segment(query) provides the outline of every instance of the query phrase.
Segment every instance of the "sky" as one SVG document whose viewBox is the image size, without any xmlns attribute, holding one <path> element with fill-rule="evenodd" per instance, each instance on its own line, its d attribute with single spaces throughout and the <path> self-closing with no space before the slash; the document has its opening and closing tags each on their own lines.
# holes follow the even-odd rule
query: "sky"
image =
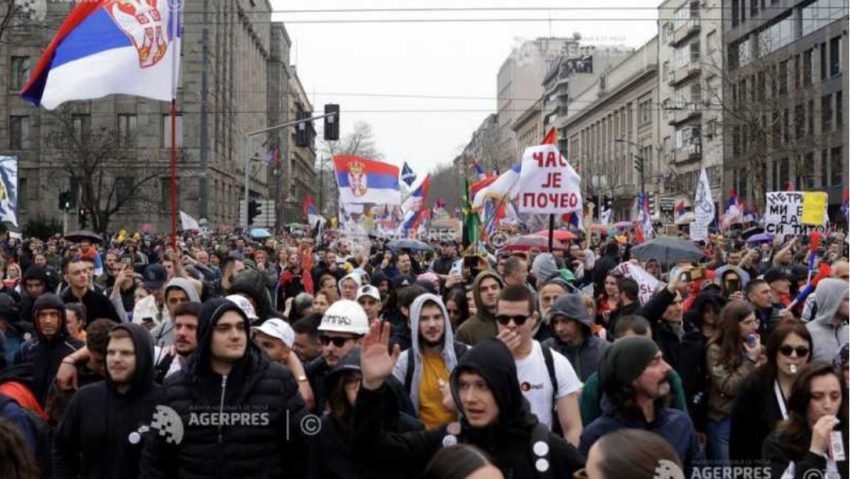
<svg viewBox="0 0 850 479">
<path fill-rule="evenodd" d="M 510 1 L 476 0 L 383 0 L 270 0 L 274 11 L 273 20 L 283 21 L 292 40 L 291 60 L 317 112 L 322 112 L 324 103 L 340 103 L 343 136 L 357 120 L 371 123 L 377 145 L 387 161 L 401 166 L 406 160 L 417 173 L 432 171 L 437 165 L 450 163 L 489 113 L 496 113 L 497 71 L 510 53 L 525 40 L 541 37 L 571 37 L 574 32 L 582 34 L 582 44 L 639 46 L 655 36 L 658 0 L 514 0 Z M 554 21 L 329 23 L 334 20 L 405 19 L 554 19 Z M 292 10 L 365 9 L 386 9 L 429 8 L 437 11 L 304 13 Z M 491 8 L 495 7 L 522 9 L 507 11 L 445 11 L 446 8 Z M 295 23 L 320 19 L 323 23 Z"/>
</svg>

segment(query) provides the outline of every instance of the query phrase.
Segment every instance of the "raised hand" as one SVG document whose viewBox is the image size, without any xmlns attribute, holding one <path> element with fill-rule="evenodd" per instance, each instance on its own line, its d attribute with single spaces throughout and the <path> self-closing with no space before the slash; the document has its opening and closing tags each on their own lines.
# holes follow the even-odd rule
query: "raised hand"
<svg viewBox="0 0 850 479">
<path fill-rule="evenodd" d="M 376 320 L 371 324 L 369 332 L 363 339 L 361 354 L 361 370 L 363 385 L 366 389 L 374 390 L 380 388 L 385 378 L 389 377 L 400 355 L 400 347 L 396 344 L 390 354 L 388 346 L 391 328 L 391 323 Z"/>
</svg>

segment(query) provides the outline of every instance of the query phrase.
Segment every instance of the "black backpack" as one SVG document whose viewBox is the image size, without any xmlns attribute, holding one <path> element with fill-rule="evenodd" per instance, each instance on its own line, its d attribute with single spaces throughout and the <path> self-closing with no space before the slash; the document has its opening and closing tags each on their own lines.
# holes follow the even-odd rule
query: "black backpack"
<svg viewBox="0 0 850 479">
<path fill-rule="evenodd" d="M 35 430 L 36 436 L 36 450 L 35 459 L 38 465 L 42 477 L 50 477 L 51 464 L 52 458 L 51 454 L 52 450 L 52 436 L 53 432 L 48 423 L 30 409 L 19 405 L 26 415 Z M 4 409 L 9 401 L 18 404 L 14 399 L 6 395 L 0 394 L 0 412 Z"/>
</svg>

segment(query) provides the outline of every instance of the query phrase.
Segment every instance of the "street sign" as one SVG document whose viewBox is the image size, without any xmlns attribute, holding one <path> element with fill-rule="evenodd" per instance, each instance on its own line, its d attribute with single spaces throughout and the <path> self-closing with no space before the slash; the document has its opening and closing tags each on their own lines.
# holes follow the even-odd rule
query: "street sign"
<svg viewBox="0 0 850 479">
<path fill-rule="evenodd" d="M 664 212 L 673 212 L 675 208 L 675 199 L 669 198 L 664 198 L 659 200 L 660 210 Z"/>
</svg>

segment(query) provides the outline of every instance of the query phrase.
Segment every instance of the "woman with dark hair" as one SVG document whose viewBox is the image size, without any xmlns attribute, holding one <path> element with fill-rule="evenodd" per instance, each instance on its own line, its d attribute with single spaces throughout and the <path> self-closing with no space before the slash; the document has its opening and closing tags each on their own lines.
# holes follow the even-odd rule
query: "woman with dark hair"
<svg viewBox="0 0 850 479">
<path fill-rule="evenodd" d="M 444 300 L 452 325 L 455 330 L 465 321 L 470 317 L 466 293 L 465 289 L 462 287 L 455 287 L 446 293 Z"/>
<path fill-rule="evenodd" d="M 619 302 L 619 293 L 620 295 L 619 282 L 620 276 L 613 272 L 609 272 L 604 279 L 604 285 L 602 293 L 598 297 L 596 303 L 596 308 L 597 314 L 596 323 L 601 324 L 607 328 L 610 316 L 617 309 Z"/>
<path fill-rule="evenodd" d="M 623 429 L 602 436 L 589 450 L 585 469 L 576 473 L 573 477 L 592 479 L 652 479 L 658 477 L 682 477 L 682 463 L 675 449 L 662 437 L 652 432 L 635 429 Z M 663 474 L 664 471 L 676 471 L 672 468 L 678 468 L 679 475 L 673 474 Z"/>
<path fill-rule="evenodd" d="M 684 315 L 684 321 L 691 323 L 702 332 L 704 338 L 708 341 L 714 336 L 717 330 L 720 312 L 726 303 L 726 299 L 718 294 L 713 292 L 701 292 Z"/>
<path fill-rule="evenodd" d="M 712 460 L 728 463 L 729 457 L 730 417 L 735 399 L 742 384 L 755 370 L 765 360 L 761 353 L 761 344 L 757 333 L 759 324 L 751 304 L 741 301 L 730 301 L 721 311 L 717 331 L 709 342 L 706 355 L 706 370 L 710 378 L 707 432 L 708 436 L 707 455 Z"/>
<path fill-rule="evenodd" d="M 780 421 L 788 419 L 787 400 L 791 393 L 792 386 L 799 371 L 811 361 L 812 339 L 804 323 L 796 320 L 788 320 L 779 324 L 768 337 L 766 348 L 767 362 L 746 379 L 741 386 L 732 411 L 731 418 L 729 451 L 732 460 L 758 460 L 762 458 L 762 445 L 765 439 Z"/>
<path fill-rule="evenodd" d="M 439 450 L 427 465 L 421 479 L 505 479 L 501 472 L 486 455 L 483 451 L 474 446 L 465 444 L 446 447 Z"/>
<path fill-rule="evenodd" d="M 848 439 L 848 410 L 845 391 L 841 376 L 829 363 L 817 361 L 803 368 L 798 374 L 793 384 L 787 406 L 788 419 L 779 423 L 763 444 L 763 458 L 770 463 L 771 477 L 780 478 L 806 479 L 816 477 L 848 477 L 847 449 Z M 840 439 L 842 451 L 833 447 Z"/>
<path fill-rule="evenodd" d="M 319 277 L 317 288 L 318 286 L 318 290 L 325 294 L 330 305 L 340 299 L 337 283 L 337 279 L 331 274 L 324 274 Z"/>
<path fill-rule="evenodd" d="M 29 453 L 30 449 L 15 424 L 0 417 L 0 476 L 4 479 L 37 479 L 39 475 L 37 464 L 33 459 Z"/>
</svg>

